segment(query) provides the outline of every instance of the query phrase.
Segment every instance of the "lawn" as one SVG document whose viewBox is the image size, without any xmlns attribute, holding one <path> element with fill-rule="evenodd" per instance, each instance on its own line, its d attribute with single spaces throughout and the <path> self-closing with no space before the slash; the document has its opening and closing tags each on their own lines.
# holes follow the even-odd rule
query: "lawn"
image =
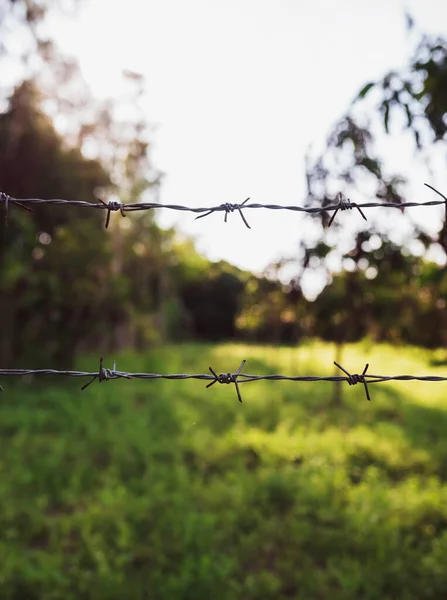
<svg viewBox="0 0 447 600">
<path fill-rule="evenodd" d="M 370 384 L 371 402 L 366 401 L 363 385 L 343 386 L 342 406 L 332 405 L 332 383 L 260 381 L 240 385 L 243 403 L 238 402 L 234 385 L 215 385 L 207 390 L 203 381 L 96 381 L 83 392 L 79 391 L 85 380 L 42 376 L 33 380 L 4 378 L 0 409 L 0 596 L 1 600 L 141 599 L 168 600 L 342 599 L 419 600 L 447 597 L 447 383 L 399 382 Z M 257 374 L 334 375 L 332 346 L 314 342 L 295 349 L 233 345 L 186 345 L 155 349 L 144 354 L 124 353 L 116 357 L 119 370 L 170 373 L 207 373 L 210 365 L 218 372 L 235 371 L 243 358 L 248 360 L 243 372 Z M 438 364 L 443 356 L 413 348 L 398 348 L 364 343 L 346 347 L 342 364 L 351 373 L 360 373 L 369 361 L 369 372 L 379 374 L 447 375 L 447 365 Z M 83 357 L 76 367 L 95 371 L 98 357 Z"/>
</svg>

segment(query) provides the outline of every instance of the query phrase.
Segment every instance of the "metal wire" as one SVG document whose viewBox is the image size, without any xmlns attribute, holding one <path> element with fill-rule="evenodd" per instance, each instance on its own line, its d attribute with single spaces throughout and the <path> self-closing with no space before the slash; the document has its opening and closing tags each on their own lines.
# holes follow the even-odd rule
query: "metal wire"
<svg viewBox="0 0 447 600">
<path fill-rule="evenodd" d="M 117 370 L 115 361 L 112 369 L 103 368 L 103 360 L 101 356 L 99 369 L 97 372 L 45 369 L 0 369 L 0 376 L 53 375 L 59 375 L 73 377 L 89 377 L 90 381 L 83 385 L 81 390 L 85 390 L 88 386 L 96 380 L 100 382 L 116 379 L 154 379 L 181 380 L 194 379 L 211 382 L 205 387 L 210 387 L 216 383 L 225 384 L 234 384 L 239 402 L 242 402 L 239 384 L 263 380 L 275 381 L 316 382 L 325 381 L 329 382 L 346 381 L 350 386 L 361 382 L 365 387 L 366 398 L 370 400 L 368 384 L 392 381 L 408 381 L 443 382 L 447 381 L 447 377 L 437 376 L 426 376 L 398 375 L 390 376 L 367 374 L 368 363 L 361 374 L 351 374 L 335 361 L 334 364 L 344 372 L 347 376 L 293 376 L 277 374 L 263 375 L 246 374 L 241 371 L 247 361 L 243 360 L 236 372 L 222 373 L 218 375 L 213 368 L 209 367 L 210 374 L 168 374 L 146 373 L 130 373 Z M 0 391 L 4 391 L 1 385 Z"/>
<path fill-rule="evenodd" d="M 248 229 L 250 226 L 243 214 L 242 210 L 263 208 L 273 210 L 284 210 L 314 214 L 326 212 L 334 212 L 329 223 L 330 227 L 338 211 L 356 208 L 364 219 L 367 220 L 361 209 L 377 207 L 400 208 L 445 205 L 447 214 L 447 197 L 428 184 L 424 184 L 444 199 L 424 202 L 406 202 L 402 203 L 388 202 L 375 202 L 357 203 L 345 200 L 341 194 L 337 194 L 338 203 L 322 207 L 308 207 L 288 205 L 266 204 L 253 203 L 247 204 L 249 197 L 240 204 L 226 203 L 210 207 L 191 207 L 179 205 L 152 203 L 143 202 L 126 204 L 115 200 L 93 202 L 59 199 L 42 199 L 38 198 L 16 199 L 0 191 L 0 204 L 3 204 L 5 212 L 5 223 L 7 223 L 8 209 L 12 204 L 31 211 L 30 205 L 47 204 L 56 205 L 75 206 L 81 208 L 107 210 L 105 225 L 106 229 L 109 224 L 111 212 L 119 211 L 122 216 L 126 216 L 125 212 L 143 211 L 161 208 L 180 211 L 186 211 L 196 213 L 202 213 L 196 219 L 206 217 L 215 212 L 225 212 L 225 223 L 230 212 L 238 211 L 243 222 Z"/>
<path fill-rule="evenodd" d="M 235 384 L 238 400 L 242 402 L 239 384 L 262 380 L 305 381 L 309 382 L 322 381 L 346 381 L 350 386 L 361 382 L 365 387 L 366 398 L 370 400 L 368 384 L 395 380 L 402 381 L 447 381 L 447 377 L 433 376 L 418 376 L 404 375 L 388 376 L 367 374 L 368 363 L 361 374 L 351 374 L 335 361 L 334 364 L 344 372 L 346 376 L 291 376 L 275 374 L 269 375 L 251 375 L 240 372 L 246 363 L 244 359 L 236 372 L 218 374 L 209 366 L 210 374 L 177 374 L 131 373 L 116 370 L 115 361 L 112 369 L 103 368 L 103 360 L 101 356 L 99 372 L 92 372 L 45 369 L 0 369 L 0 376 L 51 375 L 60 375 L 72 377 L 91 377 L 90 381 L 81 388 L 83 390 L 96 380 L 101 382 L 113 379 L 159 379 L 178 380 L 195 379 L 209 381 L 208 388 L 216 383 L 225 384 Z M 11 197 L 0 191 L 0 204 L 4 205 L 5 221 L 7 225 L 8 208 L 12 204 L 28 210 L 33 210 L 27 205 L 40 204 L 67 205 L 94 209 L 107 210 L 105 228 L 109 225 L 111 211 L 119 211 L 123 217 L 128 212 L 165 208 L 175 210 L 202 213 L 196 219 L 206 217 L 215 212 L 225 212 L 225 223 L 229 213 L 237 210 L 246 226 L 250 227 L 242 212 L 243 209 L 264 208 L 274 210 L 286 210 L 310 213 L 334 212 L 329 222 L 330 227 L 338 211 L 356 208 L 366 221 L 366 218 L 361 209 L 376 207 L 404 208 L 409 207 L 445 205 L 447 220 L 447 197 L 428 184 L 424 184 L 444 199 L 420 203 L 416 202 L 395 203 L 389 202 L 371 202 L 359 204 L 343 199 L 342 194 L 337 195 L 338 203 L 324 207 L 306 207 L 269 204 L 247 204 L 249 197 L 240 204 L 227 203 L 211 207 L 192 207 L 152 203 L 133 203 L 126 204 L 112 200 L 105 202 L 100 199 L 99 203 L 91 203 L 83 201 L 56 199 L 40 199 L 36 198 L 20 199 Z M 0 386 L 0 392 L 4 389 Z"/>
</svg>

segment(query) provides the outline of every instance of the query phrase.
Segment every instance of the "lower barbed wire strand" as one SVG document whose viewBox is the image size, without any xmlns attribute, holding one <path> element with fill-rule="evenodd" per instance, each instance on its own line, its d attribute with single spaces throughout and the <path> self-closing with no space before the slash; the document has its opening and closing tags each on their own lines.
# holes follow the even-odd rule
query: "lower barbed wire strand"
<svg viewBox="0 0 447 600">
<path fill-rule="evenodd" d="M 429 381 L 434 382 L 447 381 L 447 377 L 437 376 L 414 376 L 408 375 L 386 376 L 366 374 L 368 363 L 361 374 L 351 373 L 337 363 L 335 365 L 347 374 L 344 376 L 337 375 L 327 376 L 290 376 L 278 374 L 264 375 L 253 375 L 240 372 L 247 361 L 243 360 L 237 371 L 218 374 L 213 368 L 209 367 L 211 374 L 169 374 L 147 373 L 129 373 L 116 370 L 115 361 L 112 369 L 104 368 L 102 356 L 98 372 L 62 371 L 51 369 L 0 369 L 0 377 L 5 376 L 58 375 L 63 375 L 73 377 L 90 377 L 89 381 L 81 387 L 82 392 L 93 383 L 119 379 L 145 379 L 182 380 L 191 379 L 208 381 L 207 389 L 217 383 L 234 385 L 239 402 L 243 403 L 239 384 L 261 381 L 328 382 L 338 382 L 345 381 L 350 385 L 363 384 L 367 401 L 371 400 L 370 393 L 368 387 L 369 383 L 377 383 L 391 381 Z M 5 391 L 0 383 L 0 392 Z"/>
<path fill-rule="evenodd" d="M 237 375 L 237 379 L 238 383 L 245 383 L 262 380 L 269 381 L 282 381 L 309 382 L 326 381 L 331 382 L 344 381 L 348 381 L 348 377 L 339 375 L 325 376 L 297 376 L 277 374 L 260 375 L 241 373 L 230 373 L 230 375 Z M 205 381 L 212 381 L 216 379 L 212 374 L 171 374 L 149 373 L 138 372 L 136 373 L 127 372 L 110 369 L 103 369 L 108 372 L 107 379 L 117 379 L 121 378 L 130 379 L 156 379 L 179 380 L 193 379 Z M 4 376 L 55 375 L 73 377 L 99 377 L 98 371 L 93 372 L 49 369 L 0 369 L 0 378 Z M 437 376 L 396 375 L 390 376 L 369 374 L 363 376 L 367 383 L 375 383 L 391 381 L 415 381 L 438 382 L 447 381 L 447 377 Z"/>
</svg>

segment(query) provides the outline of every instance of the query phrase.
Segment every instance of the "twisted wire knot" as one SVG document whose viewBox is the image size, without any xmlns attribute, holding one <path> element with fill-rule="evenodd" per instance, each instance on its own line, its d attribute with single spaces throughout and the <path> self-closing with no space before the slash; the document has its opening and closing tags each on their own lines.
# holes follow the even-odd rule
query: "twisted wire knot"
<svg viewBox="0 0 447 600">
<path fill-rule="evenodd" d="M 235 211 L 233 210 L 239 209 L 239 205 L 238 204 L 224 203 L 219 206 L 225 210 L 225 216 L 224 220 L 226 221 L 228 213 L 233 212 Z"/>
<path fill-rule="evenodd" d="M 330 227 L 338 211 L 339 210 L 343 211 L 348 209 L 357 208 L 364 220 L 368 220 L 360 208 L 356 203 L 352 203 L 349 199 L 344 199 L 342 194 L 338 193 L 337 197 L 338 205 L 331 218 L 327 226 Z"/>
<path fill-rule="evenodd" d="M 356 374 L 352 374 L 348 376 L 347 381 L 349 385 L 354 385 L 358 383 L 364 383 L 365 381 L 363 375 Z"/>
<path fill-rule="evenodd" d="M 354 205 L 351 203 L 350 199 L 346 199 L 340 198 L 339 202 L 339 206 L 340 210 L 352 209 Z"/>
<path fill-rule="evenodd" d="M 5 207 L 4 218 L 5 227 L 7 227 L 8 223 L 8 216 L 9 202 L 10 202 L 30 212 L 33 212 L 31 208 L 11 197 L 7 194 L 3 192 L 0 192 L 0 200 L 3 201 L 4 207 Z"/>
<path fill-rule="evenodd" d="M 242 212 L 242 209 L 249 198 L 247 198 L 240 204 L 224 203 L 203 214 L 196 217 L 196 220 L 208 216 L 214 212 L 220 210 L 225 212 L 224 221 L 227 222 L 227 218 L 229 213 L 233 212 L 236 210 L 238 210 L 242 220 L 247 228 L 251 229 Z"/>
<path fill-rule="evenodd" d="M 10 199 L 9 195 L 3 192 L 0 192 L 0 200 L 2 200 L 4 204 L 4 219 L 5 227 L 7 226 L 8 220 L 8 208 L 9 208 L 8 204 Z"/>
<path fill-rule="evenodd" d="M 110 219 L 110 215 L 112 211 L 120 211 L 121 216 L 125 217 L 124 207 L 124 203 L 114 200 L 109 200 L 106 202 L 99 198 L 99 201 L 105 206 L 107 210 L 107 214 L 105 223 L 105 227 L 107 230 L 109 223 Z"/>
<path fill-rule="evenodd" d="M 358 383 L 363 383 L 365 390 L 366 396 L 369 401 L 371 400 L 365 377 L 366 372 L 369 366 L 367 363 L 362 373 L 363 374 L 350 374 L 349 372 L 336 362 L 334 360 L 334 364 L 343 371 L 347 375 L 346 380 L 349 385 L 354 385 Z"/>
<path fill-rule="evenodd" d="M 113 200 L 109 200 L 107 204 L 108 207 L 111 211 L 115 211 L 122 210 L 124 206 L 125 205 L 121 202 Z"/>
<path fill-rule="evenodd" d="M 209 383 L 206 387 L 207 389 L 216 383 L 225 384 L 229 384 L 234 383 L 235 385 L 238 399 L 242 404 L 242 400 L 238 383 L 237 378 L 240 374 L 242 369 L 247 361 L 243 360 L 240 365 L 238 369 L 235 373 L 222 373 L 218 375 L 212 368 L 210 365 L 209 369 L 215 379 Z"/>
<path fill-rule="evenodd" d="M 101 371 L 101 376 L 99 377 L 99 381 L 105 381 L 111 379 L 117 378 L 112 369 L 104 368 Z"/>
<path fill-rule="evenodd" d="M 98 373 L 94 375 L 90 381 L 81 388 L 81 390 L 85 390 L 92 382 L 98 379 L 100 383 L 111 379 L 116 379 L 121 378 L 132 379 L 132 376 L 127 374 L 116 371 L 116 361 L 113 361 L 113 365 L 112 369 L 107 368 L 103 367 L 103 357 L 100 357 L 100 362 L 99 369 Z"/>
<path fill-rule="evenodd" d="M 218 383 L 225 384 L 236 383 L 236 379 L 233 373 L 222 373 L 217 376 Z"/>
</svg>

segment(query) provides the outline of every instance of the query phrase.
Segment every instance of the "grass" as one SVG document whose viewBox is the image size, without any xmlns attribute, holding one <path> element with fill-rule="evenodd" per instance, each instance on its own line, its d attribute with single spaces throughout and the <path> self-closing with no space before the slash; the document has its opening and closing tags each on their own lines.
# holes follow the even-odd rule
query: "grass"
<svg viewBox="0 0 447 600">
<path fill-rule="evenodd" d="M 366 401 L 363 386 L 343 386 L 343 405 L 331 405 L 332 383 L 254 382 L 240 386 L 244 403 L 238 403 L 233 385 L 216 385 L 207 390 L 202 381 L 115 381 L 95 384 L 80 393 L 81 380 L 43 377 L 32 381 L 4 381 L 0 418 L 0 599 L 109 599 L 261 600 L 268 599 L 433 599 L 447 596 L 447 408 L 445 383 L 394 382 L 369 385 L 372 401 Z M 296 349 L 224 345 L 212 346 L 186 345 L 154 350 L 143 355 L 127 352 L 116 358 L 119 370 L 181 373 L 235 370 L 246 357 L 246 373 L 332 374 L 333 347 L 315 342 Z M 396 349 L 365 344 L 347 346 L 342 364 L 351 372 L 361 372 L 367 361 L 373 374 L 446 374 L 436 354 L 413 348 Z M 90 371 L 98 358 L 84 357 L 77 366 Z"/>
</svg>

